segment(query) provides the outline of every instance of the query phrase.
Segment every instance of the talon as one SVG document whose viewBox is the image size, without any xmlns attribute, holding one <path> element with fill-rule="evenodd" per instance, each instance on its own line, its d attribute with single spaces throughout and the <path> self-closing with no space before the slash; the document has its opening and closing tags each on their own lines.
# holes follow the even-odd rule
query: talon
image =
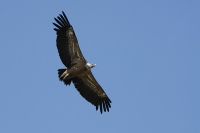
<svg viewBox="0 0 200 133">
<path fill-rule="evenodd" d="M 63 74 L 59 77 L 65 79 L 69 74 L 68 72 L 67 74 L 67 69 L 64 73 L 63 71 Z"/>
<path fill-rule="evenodd" d="M 66 74 L 63 79 L 64 79 L 70 74 Z"/>
</svg>

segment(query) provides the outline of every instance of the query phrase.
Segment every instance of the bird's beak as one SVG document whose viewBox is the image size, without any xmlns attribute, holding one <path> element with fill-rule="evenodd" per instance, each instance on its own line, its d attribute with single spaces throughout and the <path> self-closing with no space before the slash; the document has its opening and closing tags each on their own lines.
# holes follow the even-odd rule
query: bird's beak
<svg viewBox="0 0 200 133">
<path fill-rule="evenodd" d="M 97 64 L 92 64 L 92 67 L 95 67 L 96 65 Z"/>
<path fill-rule="evenodd" d="M 95 64 L 91 64 L 91 68 L 95 67 L 97 65 Z"/>
</svg>

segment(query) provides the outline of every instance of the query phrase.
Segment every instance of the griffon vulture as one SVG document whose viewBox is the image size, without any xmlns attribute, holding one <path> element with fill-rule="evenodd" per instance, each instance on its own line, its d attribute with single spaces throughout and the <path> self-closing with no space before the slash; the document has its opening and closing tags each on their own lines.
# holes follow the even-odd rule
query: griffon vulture
<svg viewBox="0 0 200 133">
<path fill-rule="evenodd" d="M 91 64 L 86 60 L 81 52 L 75 33 L 64 12 L 57 17 L 58 18 L 54 18 L 56 22 L 57 23 L 53 23 L 56 28 L 53 29 L 57 32 L 57 37 L 56 42 L 59 55 L 62 62 L 66 67 L 66 69 L 58 69 L 58 75 L 59 79 L 65 83 L 65 85 L 69 85 L 72 81 L 75 87 L 86 100 L 95 106 L 97 111 L 99 107 L 101 114 L 104 110 L 104 112 L 108 111 L 109 113 L 109 108 L 111 108 L 111 101 L 108 97 L 107 95 L 102 88 L 95 79 L 91 71 L 91 67 L 92 68 L 97 64 Z"/>
</svg>

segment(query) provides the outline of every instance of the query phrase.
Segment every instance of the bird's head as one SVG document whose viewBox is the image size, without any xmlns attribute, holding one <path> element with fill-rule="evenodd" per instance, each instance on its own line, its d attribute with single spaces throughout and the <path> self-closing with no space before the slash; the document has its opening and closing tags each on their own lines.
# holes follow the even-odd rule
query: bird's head
<svg viewBox="0 0 200 133">
<path fill-rule="evenodd" d="M 89 68 L 92 68 L 96 66 L 96 64 L 92 64 L 88 63 L 85 65 Z"/>
</svg>

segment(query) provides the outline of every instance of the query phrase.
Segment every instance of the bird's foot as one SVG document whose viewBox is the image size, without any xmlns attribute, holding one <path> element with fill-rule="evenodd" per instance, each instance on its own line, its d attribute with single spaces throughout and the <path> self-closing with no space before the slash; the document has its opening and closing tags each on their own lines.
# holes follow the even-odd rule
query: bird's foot
<svg viewBox="0 0 200 133">
<path fill-rule="evenodd" d="M 60 77 L 60 78 L 64 80 L 69 74 L 67 71 L 67 70 L 64 72 L 63 73 Z"/>
</svg>

